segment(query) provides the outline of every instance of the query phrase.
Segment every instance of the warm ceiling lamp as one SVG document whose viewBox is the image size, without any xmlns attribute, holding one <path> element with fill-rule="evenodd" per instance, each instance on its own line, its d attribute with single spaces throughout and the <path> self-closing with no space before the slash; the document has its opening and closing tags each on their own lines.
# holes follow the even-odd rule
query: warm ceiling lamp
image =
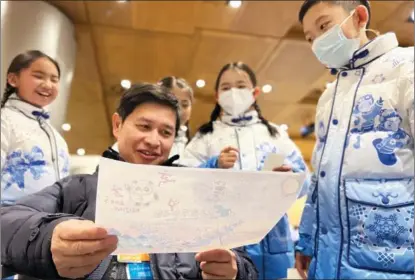
<svg viewBox="0 0 415 280">
<path fill-rule="evenodd" d="M 242 1 L 228 1 L 228 5 L 233 8 L 237 8 L 241 7 L 242 3 Z"/>
</svg>

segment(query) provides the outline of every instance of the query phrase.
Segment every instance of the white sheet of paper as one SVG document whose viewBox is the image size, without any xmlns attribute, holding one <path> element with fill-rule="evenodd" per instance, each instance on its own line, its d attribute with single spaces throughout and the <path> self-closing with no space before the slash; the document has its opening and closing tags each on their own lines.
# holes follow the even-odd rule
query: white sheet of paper
<svg viewBox="0 0 415 280">
<path fill-rule="evenodd" d="M 270 153 L 265 160 L 264 165 L 262 169 L 262 171 L 271 171 L 275 168 L 280 167 L 284 164 L 285 156 L 281 154 L 275 153 Z"/>
<path fill-rule="evenodd" d="M 287 278 L 285 279 L 292 279 L 301 280 L 302 278 L 298 272 L 297 269 L 293 268 L 289 269 L 288 268 L 287 274 Z"/>
<path fill-rule="evenodd" d="M 100 162 L 99 169 L 96 209 L 96 224 L 104 227 L 119 238 L 118 248 L 113 254 L 197 252 L 214 248 L 232 248 L 257 243 L 270 231 L 294 202 L 305 178 L 303 174 L 268 172 L 252 172 L 215 169 L 203 169 L 138 165 L 102 158 Z"/>
</svg>

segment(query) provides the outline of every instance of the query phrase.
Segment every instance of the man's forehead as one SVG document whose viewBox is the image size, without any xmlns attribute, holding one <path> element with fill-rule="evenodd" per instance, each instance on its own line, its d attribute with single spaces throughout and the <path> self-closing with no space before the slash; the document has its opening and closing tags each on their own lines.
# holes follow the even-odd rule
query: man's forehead
<svg viewBox="0 0 415 280">
<path fill-rule="evenodd" d="M 167 113 L 168 111 L 163 112 L 158 110 L 154 110 L 152 111 L 144 112 L 141 114 L 136 115 L 135 119 L 137 120 L 135 121 L 141 121 L 158 125 L 159 126 L 167 128 L 175 129 L 176 121 L 175 117 L 176 118 L 175 114 L 173 110 L 170 110 L 171 114 Z M 169 110 L 168 108 L 165 109 Z"/>
</svg>

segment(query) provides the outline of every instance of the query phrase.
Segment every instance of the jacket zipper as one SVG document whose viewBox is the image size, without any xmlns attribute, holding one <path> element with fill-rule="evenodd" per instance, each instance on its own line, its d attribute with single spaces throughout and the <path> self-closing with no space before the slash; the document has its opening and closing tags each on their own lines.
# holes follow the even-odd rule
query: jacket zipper
<svg viewBox="0 0 415 280">
<path fill-rule="evenodd" d="M 42 130 L 45 132 L 49 139 L 49 142 L 51 150 L 51 157 L 55 172 L 56 179 L 57 181 L 61 179 L 60 175 L 58 155 L 56 140 L 53 132 L 49 126 L 46 122 L 39 118 L 38 117 L 38 121 Z"/>
</svg>

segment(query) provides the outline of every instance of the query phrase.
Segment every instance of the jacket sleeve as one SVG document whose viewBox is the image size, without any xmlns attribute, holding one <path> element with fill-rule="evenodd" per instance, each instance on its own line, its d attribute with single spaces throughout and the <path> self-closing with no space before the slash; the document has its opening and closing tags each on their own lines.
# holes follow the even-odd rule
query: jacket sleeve
<svg viewBox="0 0 415 280">
<path fill-rule="evenodd" d="M 317 183 L 315 174 L 311 175 L 311 180 L 306 202 L 303 211 L 299 229 L 299 240 L 297 245 L 295 249 L 304 255 L 309 256 L 313 256 L 313 250 L 314 242 L 313 238 L 315 230 L 316 224 L 316 207 L 317 191 L 316 187 Z"/>
<path fill-rule="evenodd" d="M 404 113 L 407 117 L 409 124 L 410 128 L 410 132 L 413 140 L 415 138 L 414 125 L 415 125 L 414 120 L 414 108 L 415 104 L 414 95 L 414 68 L 413 47 L 412 50 L 412 60 L 406 64 L 404 69 L 402 71 L 403 73 L 401 79 L 401 84 L 403 95 L 402 99 L 404 107 L 405 112 Z"/>
<path fill-rule="evenodd" d="M 219 157 L 217 156 L 216 156 L 209 158 L 209 159 L 200 165 L 199 164 L 199 168 L 209 168 L 211 169 L 218 168 L 218 161 Z"/>
<path fill-rule="evenodd" d="M 285 147 L 287 156 L 284 162 L 284 164 L 288 165 L 292 168 L 293 172 L 299 173 L 304 171 L 306 174 L 306 178 L 302 186 L 298 195 L 298 198 L 305 196 L 309 191 L 311 175 L 300 150 L 296 144 L 291 140 L 286 132 L 279 132 L 283 135 L 281 136 L 286 138 L 286 145 Z"/>
<path fill-rule="evenodd" d="M 258 279 L 258 272 L 255 266 L 250 258 L 243 248 L 236 248 L 231 250 L 235 253 L 236 257 L 237 266 L 238 270 L 236 278 L 237 279 L 245 280 L 246 279 Z"/>
<path fill-rule="evenodd" d="M 314 237 L 316 226 L 316 220 L 317 194 L 318 190 L 317 185 L 317 177 L 314 171 L 309 178 L 308 184 L 307 199 L 303 211 L 300 224 L 299 231 L 299 240 L 295 250 L 307 256 L 312 256 L 314 249 Z M 317 166 L 315 166 L 315 160 L 317 156 L 317 147 L 319 139 L 320 138 L 316 137 L 317 142 L 314 148 L 312 161 L 314 170 L 317 170 Z M 319 122 L 317 117 L 315 123 Z"/>
<path fill-rule="evenodd" d="M 210 157 L 209 152 L 209 134 L 204 135 L 197 133 L 186 147 L 184 151 L 183 156 L 181 160 L 181 164 L 191 167 L 199 167 L 204 164 L 208 161 Z"/>
<path fill-rule="evenodd" d="M 37 193 L 28 196 L 20 200 L 13 206 L 2 207 L 1 212 L 1 258 L 3 267 L 17 273 L 43 279 L 60 278 L 55 267 L 50 250 L 52 234 L 56 225 L 68 219 L 81 219 L 69 213 L 61 213 L 63 208 L 64 200 L 64 188 L 68 188 L 68 191 L 74 192 L 85 193 L 85 190 L 80 190 L 83 186 L 79 175 L 74 177 L 68 177 Z"/>
</svg>

